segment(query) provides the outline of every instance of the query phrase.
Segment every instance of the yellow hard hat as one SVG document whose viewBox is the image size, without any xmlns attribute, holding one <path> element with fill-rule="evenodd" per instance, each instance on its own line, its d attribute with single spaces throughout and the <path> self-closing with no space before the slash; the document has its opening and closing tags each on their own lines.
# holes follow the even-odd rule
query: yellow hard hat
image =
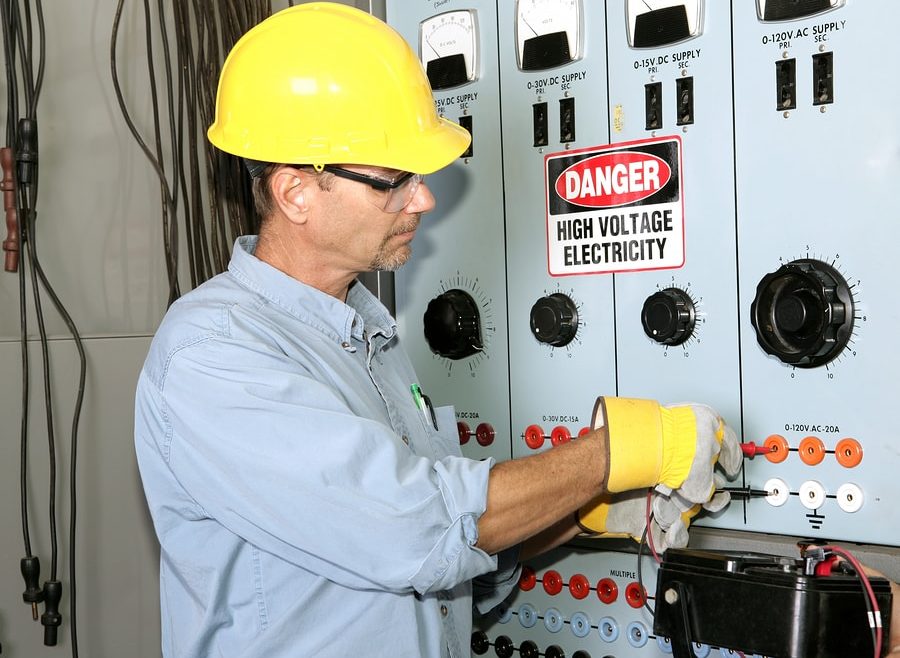
<svg viewBox="0 0 900 658">
<path fill-rule="evenodd" d="M 358 9 L 330 2 L 315 2 L 283 9 L 252 28 L 237 42 L 224 63 L 219 80 L 214 121 L 207 133 L 209 140 L 221 150 L 255 161 L 318 165 L 343 163 L 378 166 L 426 174 L 448 165 L 465 151 L 471 138 L 467 130 L 437 115 L 429 83 L 419 60 L 404 39 L 387 24 Z"/>
</svg>

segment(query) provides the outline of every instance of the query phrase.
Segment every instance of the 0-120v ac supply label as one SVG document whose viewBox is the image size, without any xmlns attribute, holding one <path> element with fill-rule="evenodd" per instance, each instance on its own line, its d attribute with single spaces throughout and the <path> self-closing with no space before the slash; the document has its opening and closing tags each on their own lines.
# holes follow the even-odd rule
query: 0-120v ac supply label
<svg viewBox="0 0 900 658">
<path fill-rule="evenodd" d="M 553 276 L 623 272 L 682 267 L 685 257 L 681 154 L 681 139 L 677 136 L 669 136 L 546 155 L 545 162 L 548 272 Z"/>
</svg>

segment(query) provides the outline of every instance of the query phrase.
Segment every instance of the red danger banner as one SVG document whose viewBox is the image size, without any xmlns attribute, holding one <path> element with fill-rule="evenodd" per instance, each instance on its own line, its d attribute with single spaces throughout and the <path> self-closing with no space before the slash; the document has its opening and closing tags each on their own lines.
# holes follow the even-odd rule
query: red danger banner
<svg viewBox="0 0 900 658">
<path fill-rule="evenodd" d="M 681 170 L 681 142 L 678 135 L 551 154 L 545 157 L 547 216 L 548 271 L 553 276 L 608 273 L 676 268 L 684 264 L 684 227 Z"/>
</svg>

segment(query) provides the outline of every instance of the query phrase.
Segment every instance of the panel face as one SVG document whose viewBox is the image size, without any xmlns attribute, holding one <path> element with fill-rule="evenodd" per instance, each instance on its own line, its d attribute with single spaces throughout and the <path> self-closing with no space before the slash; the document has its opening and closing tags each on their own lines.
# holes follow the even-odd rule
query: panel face
<svg viewBox="0 0 900 658">
<path fill-rule="evenodd" d="M 424 219 L 413 243 L 413 259 L 396 273 L 396 303 L 398 324 L 424 390 L 436 405 L 454 404 L 464 453 L 473 458 L 495 457 L 502 460 L 510 458 L 505 275 L 503 248 L 503 183 L 500 150 L 500 109 L 496 37 L 497 16 L 494 2 L 444 2 L 438 12 L 428 3 L 411 4 L 398 0 L 387 3 L 387 19 L 428 62 L 437 53 L 447 62 L 460 55 L 468 66 L 476 66 L 461 84 L 433 91 L 438 113 L 467 127 L 474 136 L 470 152 L 443 170 L 425 178 L 438 204 Z M 444 69 L 431 67 L 432 86 Z"/>
<path fill-rule="evenodd" d="M 600 108 L 606 107 L 605 76 L 606 65 L 605 20 L 601 3 L 583 2 L 579 31 L 584 35 L 582 58 L 544 70 L 522 70 L 517 66 L 515 34 L 506 28 L 533 3 L 502 0 L 499 4 L 504 176 L 506 183 L 506 252 L 509 307 L 510 375 L 514 456 L 523 456 L 573 437 L 590 424 L 589 416 L 597 394 L 615 391 L 615 359 L 612 314 L 612 278 L 607 276 L 550 276 L 547 257 L 546 182 L 544 172 L 545 155 L 608 144 L 608 127 Z M 566 15 L 571 2 L 558 3 Z"/>
<path fill-rule="evenodd" d="M 642 589 L 651 608 L 655 607 L 656 564 L 646 553 L 642 558 L 639 580 L 637 553 L 617 552 L 599 542 L 594 550 L 559 549 L 526 564 L 518 591 L 490 614 L 475 618 L 472 656 L 552 656 L 571 658 L 613 656 L 620 658 L 655 658 L 673 654 L 669 639 L 654 636 L 652 615 L 642 604 L 639 595 Z M 696 645 L 693 652 L 699 656 L 737 655 L 704 645 Z M 503 652 L 508 645 L 517 649 L 512 653 Z M 480 652 L 486 641 L 489 648 Z M 536 648 L 540 653 L 530 653 Z"/>
<path fill-rule="evenodd" d="M 608 3 L 610 115 L 614 143 L 666 135 L 679 137 L 683 148 L 683 187 L 685 259 L 682 267 L 616 275 L 616 311 L 619 393 L 626 396 L 655 398 L 668 403 L 690 400 L 703 401 L 714 407 L 740 432 L 740 418 L 736 260 L 731 79 L 731 9 L 726 3 L 706 2 L 702 10 L 694 3 L 691 16 L 702 15 L 702 24 L 694 24 L 698 36 L 684 43 L 637 50 L 628 46 L 628 31 L 620 3 Z M 647 86 L 657 85 L 658 100 L 648 106 Z"/>
<path fill-rule="evenodd" d="M 454 359 L 436 357 L 422 338 L 413 360 L 446 400 L 482 419 L 486 399 L 496 408 L 508 403 L 514 458 L 570 440 L 588 425 L 595 396 L 606 394 L 706 403 L 717 409 L 745 442 L 777 446 L 777 454 L 748 459 L 735 485 L 770 491 L 770 496 L 735 501 L 724 513 L 699 518 L 695 523 L 716 528 L 899 545 L 896 478 L 898 437 L 888 416 L 897 388 L 890 378 L 900 365 L 891 335 L 899 316 L 888 249 L 900 238 L 895 180 L 900 176 L 900 135 L 895 127 L 900 88 L 888 80 L 884 50 L 900 12 L 896 3 L 833 3 L 793 21 L 757 3 L 650 3 L 653 10 L 684 6 L 689 10 L 690 39 L 634 48 L 628 38 L 640 9 L 625 1 L 578 5 L 579 57 L 544 68 L 522 68 L 517 28 L 521 8 L 547 10 L 544 4 L 501 0 L 494 16 L 484 5 L 441 6 L 448 11 L 476 9 L 480 42 L 495 29 L 499 62 L 495 74 L 482 56 L 480 76 L 453 91 L 436 92 L 438 105 L 458 108 L 464 93 L 477 102 L 475 155 L 454 165 L 438 180 L 455 204 L 422 235 L 416 258 L 399 278 L 406 335 L 417 332 L 429 300 L 455 287 L 470 296 L 485 328 L 481 289 L 499 312 L 492 314 L 495 331 L 481 331 L 485 351 Z M 587 153 L 599 172 L 607 149 L 620 153 L 668 142 L 677 144 L 684 245 L 682 261 L 577 269 L 564 245 L 590 246 L 591 234 L 613 210 L 556 213 L 551 189 L 572 170 L 573 199 L 599 179 L 588 180 L 577 158 Z M 478 133 L 481 113 L 491 115 L 488 99 L 498 107 L 501 142 L 490 141 L 488 161 Z M 502 196 L 450 187 L 472 171 Z M 466 222 L 489 206 L 498 224 Z M 492 350 L 508 339 L 508 364 L 497 363 Z M 418 19 L 405 18 L 408 33 L 417 39 Z M 580 221 L 551 223 L 563 215 Z"/>
<path fill-rule="evenodd" d="M 900 88 L 885 81 L 884 45 L 890 43 L 900 10 L 896 3 L 885 2 L 851 3 L 825 15 L 776 25 L 758 22 L 749 2 L 736 4 L 734 45 L 736 116 L 736 168 L 738 179 L 738 221 L 744 438 L 759 443 L 774 435 L 782 436 L 790 449 L 785 460 L 775 464 L 760 456 L 746 463 L 746 481 L 755 488 L 776 477 L 790 493 L 780 508 L 755 499 L 744 509 L 734 504 L 716 524 L 774 532 L 898 545 L 897 471 L 899 442 L 896 426 L 885 412 L 895 404 L 897 386 L 894 377 L 900 366 L 893 330 L 899 320 L 889 250 L 900 238 L 896 181 L 900 172 L 900 138 L 895 127 Z M 776 109 L 774 101 L 783 94 L 777 63 L 796 60 L 796 110 Z M 832 102 L 821 102 L 830 86 Z"/>
</svg>

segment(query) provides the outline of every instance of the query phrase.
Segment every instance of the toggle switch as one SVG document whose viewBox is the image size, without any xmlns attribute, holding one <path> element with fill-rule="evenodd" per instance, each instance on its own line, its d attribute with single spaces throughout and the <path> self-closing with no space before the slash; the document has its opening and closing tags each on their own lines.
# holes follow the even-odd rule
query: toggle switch
<svg viewBox="0 0 900 658">
<path fill-rule="evenodd" d="M 776 62 L 776 110 L 788 110 L 796 108 L 797 104 L 796 100 L 796 59 L 791 58 L 780 60 Z"/>
<path fill-rule="evenodd" d="M 694 123 L 694 92 L 693 77 L 683 77 L 676 80 L 676 100 L 677 104 L 676 125 L 688 125 Z"/>
<path fill-rule="evenodd" d="M 660 82 L 650 83 L 645 85 L 645 130 L 657 130 L 663 127 L 661 110 L 662 106 L 662 85 Z"/>
</svg>

